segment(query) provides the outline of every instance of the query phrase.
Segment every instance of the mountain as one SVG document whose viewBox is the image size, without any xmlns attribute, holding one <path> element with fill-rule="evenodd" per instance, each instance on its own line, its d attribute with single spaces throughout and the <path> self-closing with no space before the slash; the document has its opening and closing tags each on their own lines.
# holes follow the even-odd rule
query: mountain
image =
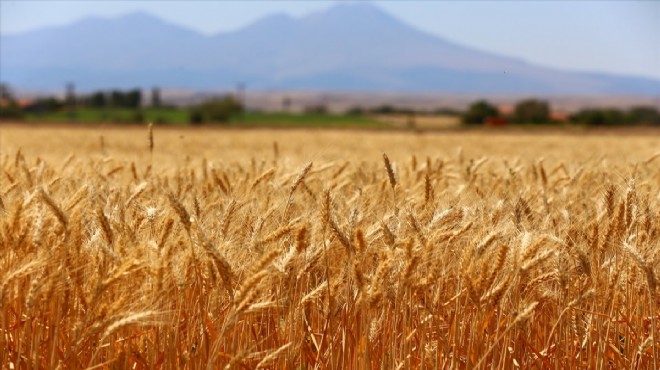
<svg viewBox="0 0 660 370">
<path fill-rule="evenodd" d="M 73 82 L 82 90 L 114 87 L 155 86 L 195 89 L 227 89 L 239 82 L 246 83 L 252 89 L 290 89 L 472 93 L 612 94 L 660 95 L 660 80 L 616 75 L 570 72 L 538 66 L 521 60 L 472 49 L 415 29 L 368 3 L 338 4 L 325 11 L 298 18 L 280 14 L 266 17 L 240 30 L 208 36 L 171 24 L 145 13 L 135 13 L 116 18 L 87 18 L 67 26 L 46 28 L 21 34 L 0 36 L 0 79 L 18 88 L 33 89 L 59 89 L 67 82 Z"/>
</svg>

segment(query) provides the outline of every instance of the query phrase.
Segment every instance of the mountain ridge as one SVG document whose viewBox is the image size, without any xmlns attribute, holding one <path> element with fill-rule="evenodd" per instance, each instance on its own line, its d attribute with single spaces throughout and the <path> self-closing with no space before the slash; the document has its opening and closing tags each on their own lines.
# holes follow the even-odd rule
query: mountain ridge
<svg viewBox="0 0 660 370">
<path fill-rule="evenodd" d="M 588 72 L 565 71 L 536 65 L 523 60 L 466 47 L 439 36 L 417 30 L 371 4 L 340 4 L 326 10 L 295 18 L 281 13 L 264 17 L 241 29 L 209 35 L 205 35 L 144 12 L 137 12 L 110 18 L 95 17 L 83 19 L 65 26 L 57 26 L 11 35 L 0 36 L 0 65 L 3 81 L 21 88 L 55 88 L 71 81 L 82 89 L 134 86 L 157 86 L 196 89 L 226 89 L 241 81 L 256 89 L 310 89 L 418 92 L 503 93 L 629 94 L 660 95 L 660 80 L 647 78 Z"/>
</svg>

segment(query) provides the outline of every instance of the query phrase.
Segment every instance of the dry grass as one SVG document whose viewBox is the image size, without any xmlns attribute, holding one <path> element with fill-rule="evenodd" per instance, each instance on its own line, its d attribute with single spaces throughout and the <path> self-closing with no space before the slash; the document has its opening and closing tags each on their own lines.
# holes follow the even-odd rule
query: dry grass
<svg viewBox="0 0 660 370">
<path fill-rule="evenodd" d="M 487 136 L 476 133 L 433 136 L 347 132 L 273 132 L 83 129 L 63 131 L 4 127 L 1 132 L 0 235 L 0 362 L 3 368 L 225 368 L 424 369 L 599 368 L 651 369 L 660 367 L 660 179 L 659 140 L 653 137 Z"/>
</svg>

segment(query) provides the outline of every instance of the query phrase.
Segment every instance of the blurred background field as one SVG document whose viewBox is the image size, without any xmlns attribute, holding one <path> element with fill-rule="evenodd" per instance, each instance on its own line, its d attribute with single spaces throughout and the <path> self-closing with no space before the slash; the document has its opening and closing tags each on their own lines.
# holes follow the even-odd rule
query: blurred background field
<svg viewBox="0 0 660 370">
<path fill-rule="evenodd" d="M 408 160 L 414 155 L 421 161 L 427 156 L 457 156 L 460 150 L 465 157 L 477 158 L 490 155 L 522 160 L 533 158 L 544 158 L 548 160 L 569 160 L 575 164 L 605 159 L 624 164 L 649 158 L 660 150 L 660 135 L 655 131 L 599 131 L 588 133 L 573 131 L 484 130 L 452 131 L 420 134 L 413 131 L 389 130 L 360 130 L 254 129 L 246 130 L 173 127 L 155 127 L 155 143 L 154 156 L 156 165 L 167 167 L 204 157 L 213 161 L 228 162 L 253 159 L 259 161 L 272 157 L 275 144 L 281 156 L 301 162 L 318 159 L 359 161 L 359 158 L 377 158 L 384 152 L 397 159 Z M 12 124 L 0 126 L 0 144 L 5 154 L 19 150 L 31 156 L 64 158 L 69 155 L 105 156 L 137 159 L 147 155 L 146 126 L 61 126 Z"/>
</svg>

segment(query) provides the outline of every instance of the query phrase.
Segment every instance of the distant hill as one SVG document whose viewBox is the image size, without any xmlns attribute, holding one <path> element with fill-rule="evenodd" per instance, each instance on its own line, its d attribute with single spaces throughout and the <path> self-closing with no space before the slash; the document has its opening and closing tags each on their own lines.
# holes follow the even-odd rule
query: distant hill
<svg viewBox="0 0 660 370">
<path fill-rule="evenodd" d="M 237 31 L 208 36 L 171 24 L 145 13 L 136 13 L 116 18 L 87 18 L 67 26 L 46 28 L 25 33 L 0 37 L 0 79 L 18 88 L 29 89 L 60 89 L 68 81 L 74 82 L 79 89 L 91 89 L 117 87 L 156 86 L 192 89 L 227 89 L 242 81 L 252 89 L 271 90 L 280 89 L 414 92 L 537 94 L 660 95 L 660 80 L 614 75 L 570 72 L 537 66 L 521 60 L 472 49 L 414 29 L 371 4 L 340 4 L 327 10 L 300 18 L 278 15 L 269 16 Z"/>
</svg>

